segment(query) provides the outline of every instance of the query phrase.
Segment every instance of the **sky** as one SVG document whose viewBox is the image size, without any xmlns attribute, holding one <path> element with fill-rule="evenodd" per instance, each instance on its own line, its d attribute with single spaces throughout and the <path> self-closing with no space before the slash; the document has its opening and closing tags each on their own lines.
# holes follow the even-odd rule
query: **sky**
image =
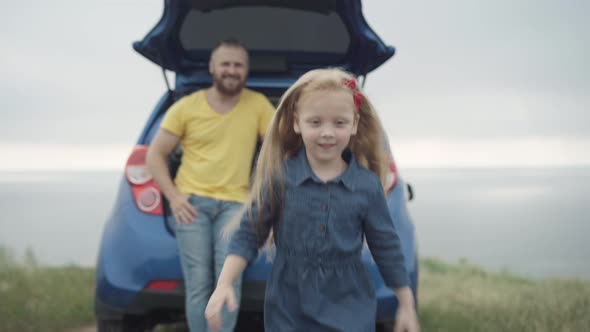
<svg viewBox="0 0 590 332">
<path fill-rule="evenodd" d="M 364 90 L 378 110 L 391 141 L 398 167 L 537 167 L 590 166 L 590 66 L 586 63 L 590 56 L 590 22 L 587 18 L 590 2 L 581 0 L 524 0 L 514 1 L 448 0 L 396 1 L 368 0 L 363 2 L 363 12 L 370 25 L 385 42 L 396 47 L 396 55 L 368 77 Z M 127 157 L 152 109 L 165 90 L 165 85 L 159 68 L 133 51 L 131 42 L 142 39 L 161 17 L 163 0 L 44 1 L 36 0 L 11 1 L 0 0 L 0 37 L 3 45 L 0 60 L 0 170 L 121 170 Z"/>
</svg>

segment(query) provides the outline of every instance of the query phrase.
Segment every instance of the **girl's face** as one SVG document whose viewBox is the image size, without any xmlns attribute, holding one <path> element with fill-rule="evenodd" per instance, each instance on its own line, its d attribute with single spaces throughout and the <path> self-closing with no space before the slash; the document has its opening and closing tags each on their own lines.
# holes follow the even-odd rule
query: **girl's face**
<svg viewBox="0 0 590 332">
<path fill-rule="evenodd" d="M 349 143 L 351 136 L 356 134 L 358 122 L 358 118 L 351 93 L 344 90 L 321 90 L 305 93 L 301 98 L 295 114 L 294 131 L 302 137 L 306 150 L 307 156 L 311 164 L 328 164 L 340 161 L 342 153 Z"/>
</svg>

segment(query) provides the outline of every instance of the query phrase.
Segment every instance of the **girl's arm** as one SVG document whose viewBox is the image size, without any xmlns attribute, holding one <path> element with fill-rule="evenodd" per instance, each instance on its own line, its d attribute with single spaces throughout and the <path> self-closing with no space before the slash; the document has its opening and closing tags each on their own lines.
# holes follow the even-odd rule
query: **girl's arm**
<svg viewBox="0 0 590 332">
<path fill-rule="evenodd" d="M 398 309 L 396 315 L 394 331 L 395 332 L 401 331 L 406 332 L 417 332 L 420 330 L 416 312 L 415 309 L 415 300 L 412 292 L 409 287 L 395 288 L 394 291 L 398 299 Z"/>
<path fill-rule="evenodd" d="M 218 287 L 221 285 L 233 285 L 241 275 L 241 274 L 245 269 L 248 263 L 243 257 L 236 255 L 228 255 L 225 260 L 224 264 L 217 283 Z"/>
<path fill-rule="evenodd" d="M 386 285 L 391 289 L 402 288 L 409 285 L 409 280 L 405 264 L 405 259 L 403 254 L 399 237 L 395 229 L 382 187 L 378 179 L 375 175 L 372 180 L 372 189 L 368 194 L 368 207 L 365 219 L 363 224 L 363 228 L 369 248 L 382 277 Z"/>
<path fill-rule="evenodd" d="M 227 305 L 228 310 L 233 312 L 237 309 L 238 305 L 235 294 L 233 290 L 233 285 L 247 266 L 248 262 L 243 257 L 236 255 L 228 255 L 225 261 L 215 290 L 211 296 L 205 311 L 205 316 L 211 329 L 218 332 L 222 325 L 221 314 L 224 305 Z"/>
<path fill-rule="evenodd" d="M 262 195 L 261 209 L 258 208 L 259 203 L 255 200 L 245 204 L 250 205 L 250 209 L 242 209 L 242 214 L 241 219 L 234 234 L 231 236 L 233 226 L 226 227 L 227 232 L 224 236 L 230 236 L 231 239 L 228 250 L 227 255 L 237 255 L 242 257 L 248 262 L 253 261 L 258 255 L 258 251 L 266 242 L 269 236 L 272 226 L 272 218 L 279 217 L 271 215 L 271 206 L 268 189 L 264 188 Z M 276 202 L 277 206 L 280 204 Z"/>
<path fill-rule="evenodd" d="M 251 210 L 244 213 L 240 222 L 239 227 L 233 235 L 230 242 L 227 255 L 215 289 L 209 300 L 208 304 L 205 311 L 205 316 L 211 329 L 217 332 L 221 327 L 221 312 L 225 304 L 230 312 L 237 309 L 238 305 L 234 291 L 233 285 L 245 269 L 250 261 L 254 260 L 258 255 L 258 250 L 265 242 L 268 237 L 271 227 L 270 205 L 266 199 L 263 207 L 260 212 L 261 216 L 260 221 L 258 215 L 259 211 L 255 202 L 251 204 Z"/>
<path fill-rule="evenodd" d="M 376 177 L 375 178 L 374 190 L 369 196 L 369 205 L 367 214 L 363 226 L 368 245 L 386 285 L 393 289 L 398 299 L 398 309 L 396 315 L 396 325 L 394 331 L 415 332 L 419 331 L 419 326 L 415 309 L 415 300 L 412 291 L 409 286 L 409 280 L 405 266 L 404 258 L 399 237 L 395 229 L 382 188 Z"/>
<path fill-rule="evenodd" d="M 403 288 L 398 288 L 394 289 L 400 307 L 409 307 L 414 308 L 415 306 L 415 302 L 413 294 L 410 288 L 411 287 L 401 287 Z"/>
</svg>

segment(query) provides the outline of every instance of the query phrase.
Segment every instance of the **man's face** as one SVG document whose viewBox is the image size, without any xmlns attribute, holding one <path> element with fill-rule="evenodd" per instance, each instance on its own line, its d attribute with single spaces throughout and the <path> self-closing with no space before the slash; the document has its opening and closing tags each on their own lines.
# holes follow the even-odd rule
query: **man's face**
<svg viewBox="0 0 590 332">
<path fill-rule="evenodd" d="M 228 96 L 234 96 L 240 93 L 245 84 L 248 71 L 248 57 L 246 52 L 242 48 L 229 46 L 222 46 L 213 52 L 209 65 L 209 69 L 213 79 L 214 87 L 222 94 Z"/>
</svg>

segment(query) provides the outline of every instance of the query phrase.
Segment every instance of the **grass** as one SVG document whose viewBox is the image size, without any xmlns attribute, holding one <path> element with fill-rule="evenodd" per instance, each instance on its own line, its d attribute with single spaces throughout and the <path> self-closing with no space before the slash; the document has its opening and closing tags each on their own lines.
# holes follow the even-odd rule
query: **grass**
<svg viewBox="0 0 590 332">
<path fill-rule="evenodd" d="M 419 312 L 422 331 L 428 332 L 463 331 L 521 331 L 550 332 L 590 331 L 590 281 L 558 279 L 532 280 L 519 277 L 506 272 L 489 272 L 463 261 L 451 264 L 427 258 L 420 262 Z M 93 309 L 94 269 L 72 266 L 55 268 L 39 266 L 33 254 L 29 251 L 18 261 L 11 251 L 0 246 L 0 327 L 0 331 L 63 331 L 94 324 Z M 157 331 L 182 331 L 174 327 L 159 327 Z"/>
<path fill-rule="evenodd" d="M 590 331 L 590 282 L 577 280 L 553 279 L 535 281 L 518 277 L 506 272 L 491 273 L 465 262 L 454 264 L 448 264 L 432 259 L 423 259 L 421 263 L 420 292 L 419 290 L 420 318 L 423 331 L 528 331 L 543 332 Z"/>
<path fill-rule="evenodd" d="M 0 318 L 0 331 L 20 331 L 24 332 L 33 331 L 63 331 L 73 327 L 91 323 L 94 321 L 93 313 L 94 269 L 72 266 L 55 268 L 49 267 L 39 267 L 31 251 L 27 251 L 22 260 L 16 260 L 12 252 L 6 248 L 0 247 Z"/>
</svg>

